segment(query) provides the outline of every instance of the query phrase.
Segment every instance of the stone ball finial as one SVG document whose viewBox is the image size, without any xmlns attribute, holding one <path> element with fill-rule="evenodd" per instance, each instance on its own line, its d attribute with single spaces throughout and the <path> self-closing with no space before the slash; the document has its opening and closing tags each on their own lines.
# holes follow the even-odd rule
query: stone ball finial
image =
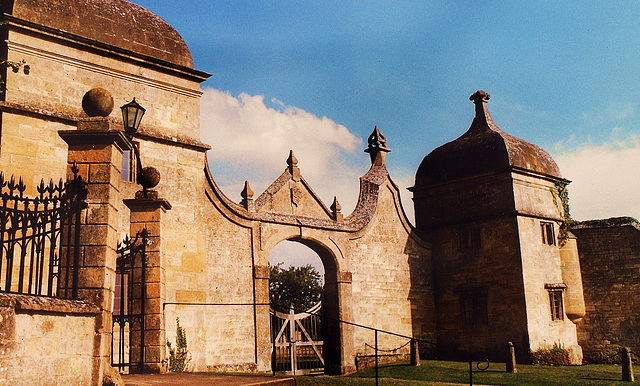
<svg viewBox="0 0 640 386">
<path fill-rule="evenodd" d="M 138 183 L 145 189 L 150 189 L 158 185 L 160 181 L 161 176 L 159 171 L 155 167 L 147 166 L 149 167 L 144 167 L 138 176 Z"/>
<path fill-rule="evenodd" d="M 85 113 L 90 117 L 106 117 L 113 111 L 114 105 L 114 101 L 110 92 L 103 88 L 93 88 L 84 94 L 82 101 L 82 107 Z"/>
</svg>

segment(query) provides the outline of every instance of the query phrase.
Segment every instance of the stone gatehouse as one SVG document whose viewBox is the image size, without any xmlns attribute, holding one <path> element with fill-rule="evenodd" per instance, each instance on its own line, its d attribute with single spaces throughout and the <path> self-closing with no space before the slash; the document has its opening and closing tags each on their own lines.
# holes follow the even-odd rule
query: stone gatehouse
<svg viewBox="0 0 640 386">
<path fill-rule="evenodd" d="M 118 241 L 145 228 L 150 232 L 145 282 L 144 371 L 165 371 L 167 358 L 166 341 L 174 338 L 177 317 L 187 333 L 194 371 L 270 371 L 272 358 L 267 259 L 274 246 L 287 239 L 311 247 L 320 257 L 326 270 L 323 306 L 328 317 L 354 324 L 328 323 L 324 349 L 327 373 L 343 373 L 355 370 L 355 358 L 374 342 L 374 333 L 355 324 L 424 340 L 437 346 L 493 355 L 512 340 L 522 362 L 529 351 L 559 343 L 571 352 L 573 363 L 582 363 L 582 347 L 591 345 L 588 339 L 579 341 L 576 329 L 586 313 L 576 238 L 559 238 L 564 215 L 557 188 L 567 184 L 552 158 L 543 149 L 504 133 L 492 120 L 487 109 L 488 94 L 480 91 L 471 96 L 477 114 L 466 134 L 426 155 L 417 172 L 414 193 L 416 225 L 411 225 L 404 212 L 397 189 L 386 168 L 387 141 L 377 127 L 368 139 L 371 169 L 361 177 L 359 199 L 353 213 L 342 213 L 339 202 L 323 203 L 304 179 L 304 165 L 299 165 L 293 152 L 283 155 L 283 173 L 263 192 L 255 197 L 248 183 L 236 199 L 225 196 L 209 173 L 206 152 L 211 148 L 200 141 L 199 103 L 201 83 L 210 75 L 194 68 L 189 49 L 174 29 L 153 13 L 124 0 L 15 0 L 2 2 L 2 59 L 30 64 L 31 74 L 3 72 L 5 83 L 0 103 L 0 166 L 5 176 L 22 176 L 26 195 L 35 195 L 40 180 L 70 176 L 74 162 L 88 189 L 79 242 L 81 253 L 78 299 L 32 307 L 30 299 L 9 297 L 0 303 L 7 339 L 0 335 L 0 375 L 11 382 L 38 379 L 11 370 L 15 363 L 39 363 L 47 352 L 25 354 L 19 325 L 26 317 L 38 325 L 42 313 L 79 325 L 95 339 L 93 347 L 85 348 L 92 383 L 99 383 L 110 362 Z M 134 99 L 147 109 L 139 131 L 128 138 L 116 108 Z M 136 182 L 136 150 L 145 166 L 153 166 L 161 177 L 159 185 L 143 192 Z M 383 334 L 380 345 L 395 348 L 407 339 Z M 64 334 L 64 330 L 41 328 L 43 336 Z M 46 365 L 53 369 L 65 364 L 59 357 Z M 599 309 L 587 304 L 588 311 L 596 315 Z"/>
</svg>

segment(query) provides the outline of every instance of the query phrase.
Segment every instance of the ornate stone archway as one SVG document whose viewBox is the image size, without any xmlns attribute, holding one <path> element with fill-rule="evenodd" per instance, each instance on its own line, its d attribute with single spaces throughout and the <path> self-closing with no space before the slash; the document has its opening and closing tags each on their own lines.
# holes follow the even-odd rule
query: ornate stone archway
<svg viewBox="0 0 640 386">
<path fill-rule="evenodd" d="M 344 373 L 354 369 L 355 356 L 364 352 L 365 345 L 373 342 L 371 332 L 338 321 L 356 323 L 407 335 L 430 338 L 435 329 L 433 325 L 433 302 L 431 297 L 430 250 L 426 243 L 416 235 L 401 206 L 398 188 L 389 177 L 386 167 L 386 140 L 376 126 L 370 137 L 366 151 L 371 157 L 371 168 L 360 180 L 360 193 L 355 210 L 347 216 L 343 215 L 337 198 L 328 208 L 317 196 L 302 176 L 293 152 L 289 154 L 285 171 L 255 200 L 249 184 L 245 183 L 241 203 L 235 203 L 223 194 L 209 174 L 206 193 L 210 202 L 208 239 L 229 259 L 250 262 L 253 279 L 250 283 L 237 271 L 237 280 L 252 285 L 254 308 L 255 358 L 258 370 L 270 369 L 270 345 L 268 307 L 268 256 L 274 246 L 284 240 L 292 240 L 305 244 L 317 253 L 325 265 L 329 317 L 335 321 L 328 343 L 330 354 L 326 369 L 328 373 Z M 231 254 L 227 248 L 220 248 L 221 243 L 234 243 Z M 394 344 L 392 337 L 387 337 L 389 347 Z"/>
</svg>

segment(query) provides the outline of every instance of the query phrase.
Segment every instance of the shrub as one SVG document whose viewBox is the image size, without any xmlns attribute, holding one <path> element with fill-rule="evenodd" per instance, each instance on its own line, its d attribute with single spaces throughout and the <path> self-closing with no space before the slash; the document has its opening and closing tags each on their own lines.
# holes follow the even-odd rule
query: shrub
<svg viewBox="0 0 640 386">
<path fill-rule="evenodd" d="M 549 348 L 539 348 L 535 351 L 530 351 L 530 357 L 532 364 L 537 365 L 564 366 L 570 365 L 569 353 L 562 345 L 558 343 L 554 343 L 553 347 Z"/>
<path fill-rule="evenodd" d="M 168 369 L 171 372 L 185 372 L 187 365 L 191 359 L 191 356 L 187 349 L 187 341 L 185 329 L 179 325 L 179 318 L 176 318 L 177 325 L 176 330 L 176 348 L 172 348 L 171 342 L 167 341 L 167 346 L 169 350 Z"/>
</svg>

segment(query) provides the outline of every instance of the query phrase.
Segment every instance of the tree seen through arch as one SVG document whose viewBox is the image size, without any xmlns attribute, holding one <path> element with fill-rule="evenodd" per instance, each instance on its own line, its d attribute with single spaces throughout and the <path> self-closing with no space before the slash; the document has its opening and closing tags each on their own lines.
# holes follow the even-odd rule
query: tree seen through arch
<svg viewBox="0 0 640 386">
<path fill-rule="evenodd" d="M 312 250 L 306 246 L 296 242 L 282 242 L 275 247 L 269 257 L 269 267 L 270 271 L 269 288 L 270 302 L 274 310 L 287 314 L 292 305 L 295 312 L 299 313 L 307 310 L 319 302 L 322 296 L 324 281 L 324 268 L 318 255 Z"/>
</svg>

